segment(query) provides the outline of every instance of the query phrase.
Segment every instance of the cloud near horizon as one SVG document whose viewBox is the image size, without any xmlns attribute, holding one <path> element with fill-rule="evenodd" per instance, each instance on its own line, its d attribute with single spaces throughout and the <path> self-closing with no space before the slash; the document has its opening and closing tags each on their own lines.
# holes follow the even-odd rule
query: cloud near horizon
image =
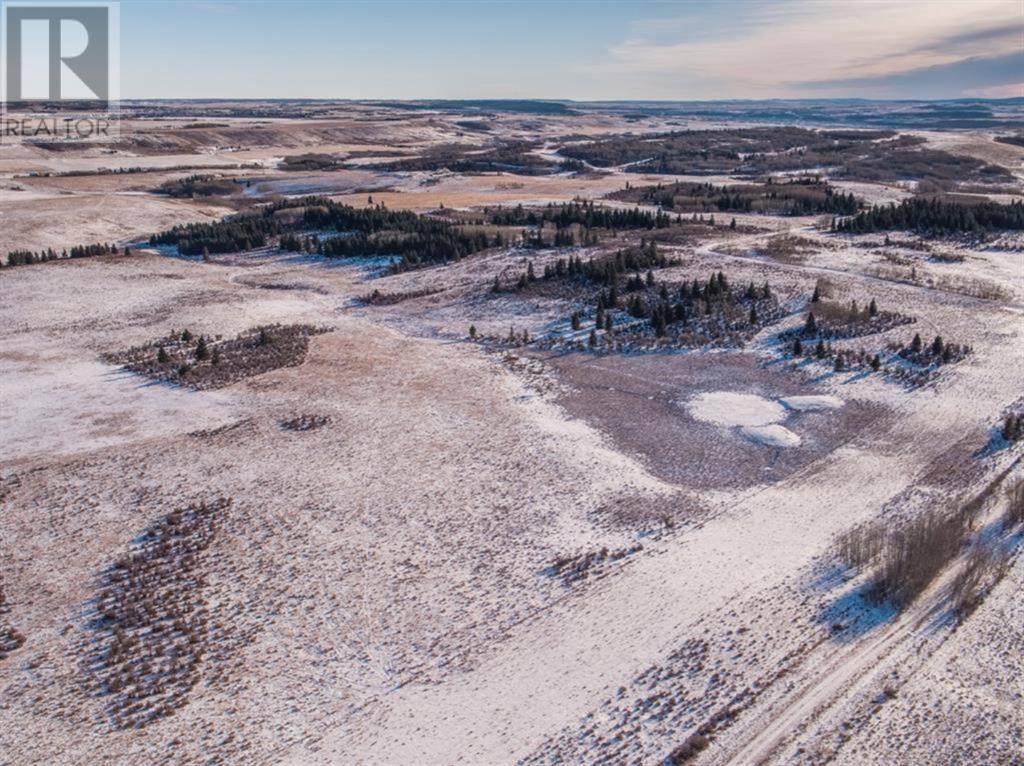
<svg viewBox="0 0 1024 766">
<path fill-rule="evenodd" d="M 821 97 L 950 98 L 996 92 L 1003 96 L 1024 96 L 1018 86 L 1024 78 L 1024 18 L 1019 0 L 977 0 L 966 2 L 874 0 L 854 3 L 837 0 L 777 0 L 773 2 L 756 1 L 733 7 L 745 10 L 741 19 L 721 18 L 708 25 L 706 7 L 690 6 L 692 12 L 656 22 L 649 20 L 635 26 L 628 40 L 611 48 L 605 71 L 646 77 L 668 97 L 725 98 Z"/>
</svg>

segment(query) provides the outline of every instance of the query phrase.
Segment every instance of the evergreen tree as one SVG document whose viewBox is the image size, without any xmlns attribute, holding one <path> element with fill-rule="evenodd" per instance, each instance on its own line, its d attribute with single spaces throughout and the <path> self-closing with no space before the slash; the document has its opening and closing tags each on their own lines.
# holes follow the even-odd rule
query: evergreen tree
<svg viewBox="0 0 1024 766">
<path fill-rule="evenodd" d="M 877 316 L 878 312 L 877 306 L 876 302 L 874 298 L 872 298 L 869 305 L 869 317 L 873 318 Z"/>
<path fill-rule="evenodd" d="M 180 334 L 181 341 L 186 343 L 191 342 L 193 337 L 191 333 L 187 328 Z"/>
<path fill-rule="evenodd" d="M 874 372 L 878 372 L 881 367 L 881 361 L 879 355 L 875 354 L 872 359 L 870 363 L 871 368 Z"/>
<path fill-rule="evenodd" d="M 800 339 L 798 338 L 794 341 L 793 348 L 793 354 L 795 357 L 799 357 L 803 356 L 803 347 Z"/>
<path fill-rule="evenodd" d="M 474 324 L 471 324 L 469 328 L 469 336 L 474 339 L 477 337 L 477 330 Z"/>
<path fill-rule="evenodd" d="M 1003 439 L 1007 441 L 1015 441 L 1018 437 L 1021 426 L 1020 419 L 1011 412 L 1005 418 L 1001 434 Z"/>
<path fill-rule="evenodd" d="M 160 346 L 158 350 L 157 357 L 157 362 L 160 364 L 165 364 L 169 361 L 169 357 L 166 351 L 163 346 Z"/>
<path fill-rule="evenodd" d="M 915 334 L 912 340 L 911 345 L 911 351 L 917 353 L 921 351 L 923 343 L 919 334 Z"/>
<path fill-rule="evenodd" d="M 195 358 L 200 361 L 206 360 L 209 354 L 205 337 L 201 335 L 197 342 L 195 350 Z"/>
<path fill-rule="evenodd" d="M 936 336 L 933 342 L 931 347 L 931 351 L 932 355 L 937 356 L 942 356 L 944 349 L 944 345 L 943 340 L 940 336 Z"/>
<path fill-rule="evenodd" d="M 749 320 L 749 324 L 755 325 L 759 323 L 759 320 L 755 305 L 752 304 L 750 309 Z"/>
<path fill-rule="evenodd" d="M 809 312 L 804 328 L 803 332 L 805 336 L 816 336 L 818 332 L 817 322 L 813 313 L 814 312 Z"/>
<path fill-rule="evenodd" d="M 578 312 L 574 312 L 571 317 L 571 326 L 574 331 L 577 331 L 581 329 L 581 323 L 580 316 Z"/>
<path fill-rule="evenodd" d="M 820 285 L 816 283 L 811 299 L 811 303 L 816 303 L 820 301 L 821 297 Z"/>
<path fill-rule="evenodd" d="M 590 348 L 596 347 L 597 343 L 597 336 L 595 330 L 592 329 L 589 336 L 588 340 L 588 344 Z"/>
</svg>

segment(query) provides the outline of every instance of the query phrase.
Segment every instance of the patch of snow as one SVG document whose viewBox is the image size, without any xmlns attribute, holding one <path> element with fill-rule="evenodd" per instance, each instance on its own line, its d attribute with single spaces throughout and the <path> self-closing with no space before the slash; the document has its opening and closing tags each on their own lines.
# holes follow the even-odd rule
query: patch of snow
<svg viewBox="0 0 1024 766">
<path fill-rule="evenodd" d="M 820 411 L 840 408 L 844 404 L 843 400 L 837 397 L 828 395 L 808 395 L 802 396 L 783 397 L 778 401 L 789 410 L 800 411 Z"/>
<path fill-rule="evenodd" d="M 687 407 L 694 418 L 721 426 L 764 426 L 781 421 L 786 417 L 786 410 L 779 403 L 757 395 L 719 391 L 703 393 L 690 400 Z"/>
<path fill-rule="evenodd" d="M 802 442 L 799 436 L 781 425 L 774 424 L 763 426 L 751 426 L 741 428 L 741 432 L 747 439 L 766 446 L 785 447 L 796 447 Z"/>
</svg>

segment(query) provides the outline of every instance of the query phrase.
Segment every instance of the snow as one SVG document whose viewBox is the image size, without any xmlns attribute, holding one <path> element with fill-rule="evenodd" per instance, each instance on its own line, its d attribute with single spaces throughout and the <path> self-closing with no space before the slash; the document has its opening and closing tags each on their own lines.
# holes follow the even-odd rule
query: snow
<svg viewBox="0 0 1024 766">
<path fill-rule="evenodd" d="M 689 411 L 696 419 L 724 427 L 741 426 L 764 426 L 781 421 L 786 417 L 786 410 L 776 402 L 757 395 L 719 391 L 703 393 L 691 399 L 688 405 Z"/>
<path fill-rule="evenodd" d="M 796 447 L 801 443 L 800 437 L 788 429 L 780 425 L 775 424 L 764 426 L 751 426 L 741 428 L 741 433 L 750 440 L 766 446 L 785 447 Z"/>
<path fill-rule="evenodd" d="M 806 411 L 821 411 L 835 409 L 843 406 L 843 400 L 835 396 L 827 395 L 806 395 L 804 396 L 798 396 L 784 397 L 779 400 L 787 409 L 801 412 Z"/>
</svg>

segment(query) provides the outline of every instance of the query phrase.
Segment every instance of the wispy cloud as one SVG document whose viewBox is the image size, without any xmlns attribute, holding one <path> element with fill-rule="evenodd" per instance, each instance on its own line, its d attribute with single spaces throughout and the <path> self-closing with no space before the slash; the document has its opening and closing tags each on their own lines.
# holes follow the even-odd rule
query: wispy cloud
<svg viewBox="0 0 1024 766">
<path fill-rule="evenodd" d="M 927 85 L 931 97 L 960 95 L 965 89 L 1003 85 L 1008 58 L 1021 51 L 1024 30 L 1019 0 L 974 0 L 970 2 L 871 0 L 848 2 L 837 0 L 792 0 L 730 5 L 729 9 L 742 10 L 740 23 L 733 22 L 737 13 L 708 16 L 708 7 L 696 4 L 671 20 L 635 25 L 628 40 L 612 48 L 605 70 L 646 76 L 675 90 L 664 97 L 784 96 L 797 94 L 846 95 L 858 88 L 901 97 L 915 95 L 912 90 Z M 951 76 L 944 86 L 938 79 L 942 73 Z"/>
</svg>

